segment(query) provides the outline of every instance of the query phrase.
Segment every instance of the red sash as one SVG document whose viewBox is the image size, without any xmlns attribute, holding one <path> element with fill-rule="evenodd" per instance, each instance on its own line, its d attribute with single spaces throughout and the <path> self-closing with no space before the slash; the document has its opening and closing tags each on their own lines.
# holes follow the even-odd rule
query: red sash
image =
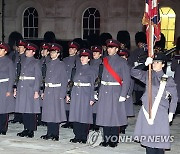
<svg viewBox="0 0 180 154">
<path fill-rule="evenodd" d="M 115 72 L 111 66 L 108 61 L 108 59 L 106 56 L 103 60 L 104 65 L 107 70 L 118 83 L 119 81 L 119 83 L 122 87 L 122 80 L 120 76 Z"/>
</svg>

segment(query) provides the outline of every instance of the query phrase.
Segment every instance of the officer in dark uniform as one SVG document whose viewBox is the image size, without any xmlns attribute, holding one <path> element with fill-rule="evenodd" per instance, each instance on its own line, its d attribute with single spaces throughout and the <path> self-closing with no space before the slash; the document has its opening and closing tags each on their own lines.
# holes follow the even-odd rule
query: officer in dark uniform
<svg viewBox="0 0 180 154">
<path fill-rule="evenodd" d="M 70 41 L 68 44 L 68 48 L 69 56 L 63 59 L 63 63 L 64 62 L 66 66 L 66 70 L 68 77 L 68 92 L 70 95 L 71 91 L 72 81 L 74 77 L 76 70 L 81 65 L 79 55 L 77 55 L 77 53 L 80 48 L 79 44 L 74 41 Z M 67 122 L 63 125 L 60 127 L 67 128 L 72 128 L 72 123 L 69 122 L 69 113 L 70 105 L 69 103 L 65 103 L 66 114 L 67 118 Z"/>
<path fill-rule="evenodd" d="M 47 65 L 47 69 L 45 81 L 45 89 L 43 98 L 42 111 L 42 121 L 47 122 L 47 133 L 48 134 L 41 136 L 41 138 L 46 140 L 51 139 L 55 141 L 59 141 L 59 124 L 62 122 L 66 121 L 65 106 L 64 107 L 65 101 L 67 82 L 68 82 L 67 77 L 66 68 L 64 62 L 60 61 L 58 58 L 63 49 L 59 44 L 53 43 L 52 42 L 50 49 L 50 54 L 51 60 Z"/>
<path fill-rule="evenodd" d="M 96 124 L 96 118 L 97 106 L 96 102 L 98 101 L 98 95 L 101 82 L 102 73 L 103 69 L 102 58 L 101 59 L 102 53 L 102 47 L 97 45 L 95 45 L 91 47 L 91 51 L 93 52 L 93 58 L 90 62 L 90 66 L 92 67 L 96 74 L 95 86 L 94 93 L 95 99 L 96 101 L 93 106 L 93 126 L 92 124 L 90 129 L 95 130 L 99 130 L 99 128 Z"/>
<path fill-rule="evenodd" d="M 74 138 L 70 140 L 70 142 L 77 143 L 77 142 L 82 143 L 86 143 L 89 130 L 89 124 L 93 124 L 92 110 L 92 106 L 94 103 L 94 87 L 95 77 L 95 73 L 89 64 L 89 62 L 92 57 L 92 53 L 90 50 L 86 49 L 81 49 L 80 52 L 80 58 L 82 66 L 77 70 L 73 80 L 74 81 L 74 85 L 72 89 L 70 105 L 70 109 L 69 120 L 71 122 L 73 122 L 73 131 L 75 135 L 75 137 Z M 67 102 L 69 99 L 67 95 L 67 97 Z"/>
<path fill-rule="evenodd" d="M 31 138 L 34 137 L 34 132 L 37 128 L 37 123 L 36 114 L 40 113 L 40 109 L 39 94 L 41 78 L 41 68 L 38 60 L 33 57 L 35 53 L 38 48 L 35 44 L 29 43 L 28 43 L 26 47 L 26 57 L 22 63 L 21 73 L 19 79 L 18 85 L 17 88 L 17 92 L 15 90 L 14 95 L 15 96 L 16 96 L 16 103 L 15 112 L 20 113 L 22 113 L 23 117 L 24 130 L 21 132 L 16 135 L 22 137 L 26 136 Z M 17 93 L 17 97 L 16 94 L 16 92 Z"/>
<path fill-rule="evenodd" d="M 16 54 L 14 56 L 14 62 L 16 70 L 16 74 L 14 86 L 16 88 L 18 83 L 21 70 L 21 64 L 24 60 L 26 56 L 25 55 L 26 48 L 27 42 L 24 40 L 19 40 L 19 42 L 17 42 L 17 49 L 18 53 L 17 51 Z M 23 121 L 22 114 L 20 113 L 15 113 L 14 115 L 14 119 L 11 121 L 9 122 L 15 123 L 17 122 L 22 123 Z"/>
<path fill-rule="evenodd" d="M 103 71 L 101 83 L 98 100 L 97 107 L 97 113 L 96 124 L 103 127 L 103 133 L 104 133 L 103 137 L 104 141 L 100 143 L 101 146 L 105 146 L 116 147 L 118 143 L 119 135 L 119 127 L 122 126 L 127 125 L 127 118 L 125 108 L 125 103 L 129 88 L 130 84 L 130 74 L 128 66 L 127 61 L 120 57 L 117 53 L 119 49 L 120 44 L 117 40 L 109 39 L 111 40 L 107 40 L 107 49 L 109 56 L 105 57 L 103 61 L 104 66 Z"/>
<path fill-rule="evenodd" d="M 14 102 L 13 91 L 13 87 L 15 75 L 15 73 L 12 60 L 8 59 L 10 58 L 5 55 L 9 52 L 10 49 L 8 45 L 8 44 L 5 43 L 0 41 L 0 78 L 0 134 L 5 135 L 8 129 L 8 113 L 14 112 Z"/>
<path fill-rule="evenodd" d="M 137 32 L 135 35 L 135 39 L 137 48 L 134 51 L 130 52 L 130 56 L 128 60 L 128 64 L 129 63 L 131 67 L 141 64 L 144 64 L 145 60 L 146 60 L 147 56 L 146 34 L 143 32 Z M 144 92 L 145 88 L 145 87 L 144 83 L 143 83 L 136 79 L 134 79 L 135 81 L 134 87 L 135 97 L 135 103 L 133 104 L 139 105 L 143 104 L 142 103 L 140 99 L 142 96 Z M 141 65 L 144 67 L 138 69 L 145 69 L 144 66 L 145 65 Z"/>
<path fill-rule="evenodd" d="M 146 153 L 149 154 L 164 154 L 164 149 L 170 149 L 170 144 L 171 140 L 164 141 L 165 136 L 166 137 L 170 137 L 170 133 L 169 122 L 171 122 L 173 118 L 173 114 L 175 113 L 178 98 L 177 95 L 176 85 L 172 77 L 167 77 L 169 76 L 165 75 L 162 68 L 165 66 L 166 58 L 164 54 L 162 53 L 159 53 L 155 54 L 153 59 L 150 57 L 148 57 L 145 63 L 146 67 L 147 66 L 151 63 L 153 68 L 152 71 L 152 96 L 151 120 L 149 117 L 149 105 L 147 99 L 148 101 L 148 72 L 133 68 L 132 67 L 131 74 L 132 76 L 140 80 L 146 84 L 146 88 L 145 92 L 142 97 L 142 100 L 143 104 L 139 112 L 134 132 L 135 140 L 140 142 L 141 144 L 142 145 L 146 147 Z M 161 138 L 157 141 L 158 140 L 156 139 L 160 137 Z M 171 97 L 171 99 L 168 98 Z"/>
</svg>

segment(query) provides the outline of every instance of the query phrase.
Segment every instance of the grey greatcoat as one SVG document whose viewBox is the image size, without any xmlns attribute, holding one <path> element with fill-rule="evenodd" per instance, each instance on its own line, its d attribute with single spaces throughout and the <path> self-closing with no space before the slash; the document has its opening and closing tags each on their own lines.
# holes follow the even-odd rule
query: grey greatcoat
<svg viewBox="0 0 180 154">
<path fill-rule="evenodd" d="M 102 59 L 100 58 L 98 59 L 92 59 L 90 63 L 90 65 L 95 72 L 96 74 L 96 79 L 98 77 L 99 73 L 99 67 L 102 62 Z M 93 113 L 96 113 L 97 111 L 97 103 L 94 103 L 93 108 Z M 96 92 L 95 91 L 95 93 L 96 93 Z"/>
<path fill-rule="evenodd" d="M 45 82 L 46 83 L 60 84 L 61 82 L 61 86 L 59 87 L 46 87 L 45 89 L 43 102 L 42 109 L 42 121 L 46 122 L 50 122 L 59 123 L 65 121 L 66 121 L 65 107 L 64 106 L 66 93 L 67 81 L 67 75 L 64 62 L 63 62 L 58 59 L 54 60 L 52 60 L 47 64 L 47 68 Z"/>
<path fill-rule="evenodd" d="M 133 94 L 132 96 L 133 93 L 134 81 L 131 77 L 130 82 L 130 86 L 128 92 L 128 96 L 125 102 L 126 115 L 129 116 L 134 116 L 135 115 L 134 111 L 134 107 Z"/>
<path fill-rule="evenodd" d="M 157 112 L 155 117 L 154 124 L 152 125 L 148 124 L 148 123 L 142 108 L 140 109 L 135 128 L 134 133 L 135 139 L 141 142 L 142 145 L 154 148 L 166 149 L 170 149 L 170 145 L 169 141 L 167 142 L 163 142 L 163 139 L 156 142 L 148 139 L 149 136 L 149 138 L 161 136 L 162 137 L 169 137 L 170 135 L 169 124 L 168 115 L 168 111 L 174 113 L 176 109 L 177 103 L 177 94 L 176 85 L 172 77 L 169 77 L 166 84 Z M 163 71 L 159 71 L 159 72 L 152 71 L 152 105 L 154 104 L 155 96 L 156 98 L 159 89 L 161 77 L 164 75 Z M 133 68 L 131 72 L 131 75 L 145 83 L 146 83 L 146 89 L 149 89 L 147 88 L 148 82 L 148 72 L 143 72 L 145 71 L 135 69 Z M 143 106 L 148 113 L 148 90 L 146 90 L 142 97 Z M 169 93 L 171 96 L 171 102 L 169 103 L 168 97 Z M 145 136 L 146 138 L 142 140 L 140 140 L 142 136 Z"/>
<path fill-rule="evenodd" d="M 76 55 L 74 56 L 70 56 L 63 59 L 64 64 L 65 62 L 66 69 L 68 80 L 69 82 L 71 79 L 71 75 L 73 67 L 77 68 L 76 69 L 76 70 L 81 66 L 80 57 Z M 65 103 L 65 108 L 68 112 L 70 108 L 70 104 Z"/>
<path fill-rule="evenodd" d="M 39 92 L 40 88 L 41 76 L 41 68 L 38 60 L 33 57 L 26 57 L 24 61 L 22 62 L 21 67 L 21 72 L 20 76 L 33 77 L 35 77 L 35 80 L 19 80 L 18 84 L 17 89 L 16 103 L 15 112 L 20 113 L 40 113 L 40 106 L 39 97 L 38 99 L 34 99 L 34 94 L 35 92 Z"/>
<path fill-rule="evenodd" d="M 9 81 L 5 82 L 0 82 L 0 114 L 8 113 L 13 112 L 14 112 L 15 105 L 15 101 L 13 95 L 13 85 L 15 77 L 15 73 L 13 64 L 12 60 L 11 60 L 6 56 L 2 57 L 0 57 L 0 80 L 9 78 Z M 11 93 L 11 96 L 6 97 L 6 93 L 9 92 Z"/>
<path fill-rule="evenodd" d="M 112 56 L 108 56 L 109 63 L 116 73 L 120 76 L 123 81 L 123 82 L 122 86 L 118 85 L 115 86 L 111 85 L 103 85 L 101 84 L 98 101 L 97 104 L 97 115 L 96 124 L 102 126 L 108 126 L 112 127 L 117 126 L 122 126 L 127 124 L 127 117 L 125 109 L 125 102 L 119 102 L 119 97 L 121 96 L 126 98 L 129 89 L 130 83 L 130 73 L 127 62 L 126 60 L 120 57 L 117 54 Z M 102 81 L 109 82 L 117 82 L 106 69 L 104 66 L 102 77 Z"/>
<path fill-rule="evenodd" d="M 175 82 L 177 85 L 178 99 L 179 104 L 180 102 L 180 60 L 173 58 L 171 66 L 171 70 L 175 72 L 174 77 Z"/>
<path fill-rule="evenodd" d="M 86 123 L 91 124 L 93 123 L 93 119 L 92 114 L 93 116 L 92 110 L 92 106 L 90 105 L 90 101 L 94 101 L 94 88 L 95 74 L 91 67 L 87 64 L 85 65 L 83 65 L 77 70 L 73 81 L 76 82 L 85 83 L 89 83 L 92 85 L 90 86 L 83 87 L 77 86 L 73 86 L 71 95 L 70 110 L 69 121 L 72 122 Z"/>
</svg>

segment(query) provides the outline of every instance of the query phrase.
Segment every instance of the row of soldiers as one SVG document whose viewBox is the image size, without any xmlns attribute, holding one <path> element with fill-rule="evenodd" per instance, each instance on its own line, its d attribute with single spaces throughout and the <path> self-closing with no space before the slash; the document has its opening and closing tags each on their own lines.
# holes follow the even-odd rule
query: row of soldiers
<svg viewBox="0 0 180 154">
<path fill-rule="evenodd" d="M 99 145 L 106 146 L 116 147 L 119 141 L 112 142 L 111 138 L 115 137 L 119 138 L 119 133 L 123 126 L 127 125 L 127 115 L 134 116 L 133 109 L 132 95 L 133 81 L 130 75 L 130 67 L 127 62 L 129 54 L 125 43 L 123 46 L 119 41 L 112 39 L 108 39 L 106 42 L 106 49 L 108 56 L 102 59 L 100 58 L 102 54 L 102 47 L 98 46 L 92 46 L 91 50 L 87 49 L 79 49 L 78 43 L 74 42 L 69 43 L 69 56 L 62 61 L 59 61 L 58 57 L 62 51 L 62 46 L 55 43 L 50 44 L 44 43 L 41 45 L 43 56 L 41 62 L 33 58 L 34 55 L 37 49 L 37 46 L 31 43 L 27 43 L 24 41 L 20 41 L 18 45 L 20 59 L 17 63 L 21 60 L 20 73 L 18 70 L 18 66 L 17 64 L 16 83 L 17 83 L 14 89 L 14 97 L 16 97 L 16 101 L 14 111 L 18 113 L 22 113 L 23 117 L 24 130 L 16 135 L 23 137 L 33 137 L 36 129 L 36 114 L 40 113 L 40 102 L 42 101 L 42 121 L 47 122 L 47 134 L 40 137 L 46 139 L 59 140 L 59 123 L 63 122 L 67 120 L 73 123 L 73 130 L 75 137 L 69 141 L 77 144 L 77 142 L 86 143 L 88 134 L 89 124 L 93 124 L 93 109 L 96 116 L 96 124 L 103 127 L 104 141 Z M 9 71 L 12 73 L 12 77 L 8 75 L 8 82 L 3 80 L 2 80 L 4 85 L 9 84 L 10 88 L 13 80 L 13 69 L 8 68 Z M 5 49 L 3 53 L 7 54 L 7 44 L 2 43 L 1 48 Z M 144 42 L 140 42 L 140 47 L 144 55 L 145 51 Z M 6 134 L 7 129 L 7 125 L 1 130 L 1 134 Z M 25 54 L 20 55 L 20 48 L 24 48 Z M 143 62 L 137 61 L 134 64 L 139 66 Z M 13 112 L 12 107 L 5 115 L 7 118 L 8 113 Z M 41 90 L 39 89 L 41 82 L 44 83 Z M 42 69 L 42 75 L 40 70 L 45 66 L 46 70 Z M 7 124 L 6 117 L 3 124 Z M 65 113 L 65 107 L 66 105 L 67 117 Z M 161 58 L 156 60 L 162 60 L 161 56 L 157 58 Z M 7 79 L 4 75 L 2 79 Z M 40 92 L 41 96 L 42 100 L 40 99 Z M 48 55 L 50 52 L 50 58 Z"/>
<path fill-rule="evenodd" d="M 69 42 L 69 56 L 62 61 L 59 60 L 58 57 L 62 51 L 62 47 L 58 44 L 54 43 L 53 44 L 43 43 L 41 47 L 42 51 L 42 59 L 39 61 L 33 57 L 37 49 L 37 45 L 20 40 L 18 44 L 18 53 L 15 59 L 16 74 L 14 71 L 14 67 L 11 61 L 11 68 L 7 69 L 12 73 L 7 82 L 3 82 L 1 83 L 12 85 L 12 82 L 8 81 L 12 80 L 16 76 L 14 91 L 15 102 L 13 107 L 10 103 L 11 109 L 7 110 L 6 116 L 11 112 L 22 113 L 23 122 L 24 126 L 24 130 L 16 135 L 23 137 L 25 136 L 30 137 L 34 137 L 34 132 L 37 128 L 36 124 L 36 116 L 40 111 L 40 106 L 42 106 L 42 121 L 47 122 L 47 134 L 42 136 L 41 138 L 46 139 L 59 140 L 59 123 L 67 121 L 65 111 L 69 112 L 67 116 L 69 121 L 73 122 L 73 129 L 76 137 L 70 141 L 73 142 L 81 142 L 85 143 L 87 139 L 89 124 L 93 124 L 93 112 L 105 112 L 100 110 L 96 111 L 97 109 L 95 103 L 97 99 L 104 98 L 103 96 L 99 97 L 97 96 L 99 92 L 99 85 L 116 85 L 117 91 L 121 90 L 117 85 L 122 84 L 122 80 L 120 83 L 116 82 L 110 82 L 114 77 L 107 75 L 102 75 L 103 62 L 101 58 L 102 52 L 102 47 L 98 46 L 94 46 L 90 49 L 83 49 L 79 50 L 79 45 L 75 42 Z M 122 63 L 117 66 L 122 66 L 123 70 L 122 71 L 124 75 L 123 83 L 126 83 L 120 101 L 124 102 L 126 99 L 127 91 L 129 90 L 130 80 L 129 68 L 126 60 L 123 59 L 119 62 L 119 55 L 114 56 L 116 61 L 112 60 L 114 66 L 118 63 Z M 119 115 L 116 117 L 124 117 L 123 120 L 119 120 L 115 129 L 116 134 L 119 133 L 119 126 L 127 124 L 127 116 L 123 105 L 117 107 L 122 110 L 121 112 L 116 111 Z M 109 51 L 112 56 L 118 51 L 120 45 L 118 41 L 111 39 L 107 41 L 107 46 L 109 50 L 113 47 L 114 51 Z M 1 130 L 2 134 L 6 134 L 7 128 L 7 118 L 4 118 L 4 124 Z M 110 123 L 116 123 L 117 119 L 110 117 L 105 119 L 109 120 L 108 125 L 115 125 Z M 4 47 L 8 47 L 8 45 L 4 43 L 0 43 L 2 44 L 1 48 L 5 48 L 5 53 L 9 51 Z M 127 57 L 128 52 L 125 51 L 123 56 Z M 10 59 L 5 56 L 8 61 L 3 63 L 10 63 Z M 39 88 L 42 82 L 44 83 L 41 90 Z M 131 109 L 133 113 L 133 104 L 131 104 Z M 115 105 L 113 110 L 118 109 Z M 73 88 L 70 81 L 73 81 Z M 106 91 L 105 96 L 109 95 Z M 12 94 L 9 98 L 13 99 Z M 100 79 L 104 77 L 104 81 Z M 105 124 L 97 124 L 102 126 Z M 100 122 L 102 117 L 99 117 Z M 76 54 L 80 51 L 79 55 Z M 114 119 L 114 122 L 110 119 Z M 116 146 L 116 144 L 111 146 Z"/>
</svg>

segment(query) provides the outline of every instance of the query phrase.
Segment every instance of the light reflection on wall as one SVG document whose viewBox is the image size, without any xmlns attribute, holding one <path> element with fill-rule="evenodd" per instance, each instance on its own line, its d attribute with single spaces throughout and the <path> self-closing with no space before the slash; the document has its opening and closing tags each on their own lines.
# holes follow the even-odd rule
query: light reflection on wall
<svg viewBox="0 0 180 154">
<path fill-rule="evenodd" d="M 170 49 L 174 47 L 174 42 L 175 26 L 176 15 L 175 12 L 169 7 L 164 7 L 160 8 L 161 26 L 161 31 L 164 35 L 166 39 L 166 49 Z"/>
</svg>

